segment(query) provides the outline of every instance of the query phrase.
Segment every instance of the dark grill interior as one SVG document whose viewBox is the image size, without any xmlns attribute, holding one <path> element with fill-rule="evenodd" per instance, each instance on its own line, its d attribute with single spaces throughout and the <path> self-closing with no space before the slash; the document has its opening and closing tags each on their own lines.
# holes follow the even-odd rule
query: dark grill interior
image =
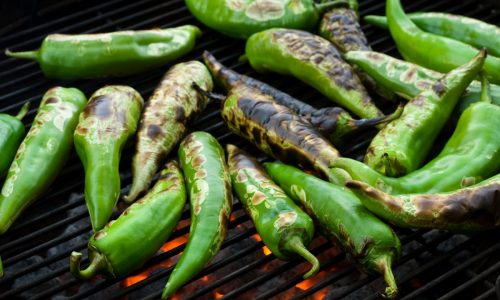
<svg viewBox="0 0 500 300">
<path fill-rule="evenodd" d="M 162 289 L 185 243 L 189 229 L 189 211 L 187 206 L 180 223 L 167 244 L 143 267 L 130 278 L 115 280 L 94 279 L 88 282 L 81 282 L 70 276 L 68 264 L 71 251 L 86 251 L 86 245 L 91 229 L 83 194 L 83 167 L 74 153 L 63 171 L 47 193 L 25 211 L 12 228 L 0 238 L 0 253 L 4 261 L 5 277 L 0 280 L 0 298 L 5 299 L 146 299 L 159 298 Z M 303 260 L 281 261 L 268 254 L 240 203 L 236 200 L 229 233 L 221 251 L 206 268 L 179 292 L 177 299 L 269 299 L 323 299 L 375 299 L 384 286 L 379 275 L 363 275 L 335 245 L 319 236 L 313 242 L 313 251 L 321 261 L 321 272 L 311 280 L 305 282 L 301 276 L 307 265 Z M 200 26 L 204 33 L 193 52 L 181 60 L 199 59 L 203 50 L 209 50 L 222 62 L 240 72 L 251 75 L 318 106 L 327 106 L 331 103 L 310 88 L 293 79 L 270 74 L 264 75 L 256 74 L 247 64 L 237 62 L 243 52 L 244 42 L 227 38 L 204 27 L 191 16 L 181 0 L 171 1 L 148 0 L 138 1 L 113 0 L 109 1 L 86 0 L 47 1 L 40 0 L 35 14 L 23 17 L 0 32 L 0 49 L 29 50 L 37 48 L 44 36 L 50 33 L 87 33 L 175 26 L 190 23 Z M 479 234 L 464 235 L 434 230 L 397 230 L 403 245 L 402 258 L 394 264 L 394 270 L 402 299 L 494 299 L 500 296 L 500 235 L 498 230 Z M 44 78 L 36 63 L 11 59 L 1 56 L 0 61 L 0 112 L 15 114 L 26 100 L 34 104 L 24 124 L 30 124 L 43 94 L 50 87 L 58 85 L 79 87 L 88 97 L 97 89 L 107 84 L 123 84 L 133 86 L 147 99 L 169 66 L 136 76 L 121 79 L 60 82 Z M 443 11 L 471 16 L 495 24 L 500 24 L 500 6 L 494 6 L 495 2 L 469 0 L 449 1 L 404 1 L 406 10 Z M 212 104 L 193 126 L 192 130 L 205 130 L 216 136 L 222 144 L 232 143 L 245 148 L 262 159 L 267 159 L 242 139 L 228 132 L 219 116 L 217 105 Z M 397 52 L 387 32 L 364 24 L 365 32 L 374 49 L 397 56 Z M 341 149 L 344 155 L 361 159 L 371 133 L 353 139 L 347 149 Z M 122 156 L 122 193 L 126 192 L 131 182 L 130 163 L 132 151 L 129 147 Z M 360 0 L 361 15 L 383 13 L 386 1 Z M 124 203 L 119 203 L 114 218 L 124 209 Z"/>
</svg>

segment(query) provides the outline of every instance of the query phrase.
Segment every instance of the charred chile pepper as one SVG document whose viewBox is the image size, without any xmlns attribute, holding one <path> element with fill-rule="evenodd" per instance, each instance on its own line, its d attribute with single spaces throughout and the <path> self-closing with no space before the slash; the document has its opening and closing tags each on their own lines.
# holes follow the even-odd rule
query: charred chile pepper
<svg viewBox="0 0 500 300">
<path fill-rule="evenodd" d="M 287 107 L 300 116 L 307 120 L 321 133 L 330 139 L 332 143 L 337 145 L 342 143 L 348 135 L 358 132 L 364 129 L 372 127 L 378 124 L 389 122 L 400 116 L 400 110 L 388 116 L 369 119 L 363 119 L 357 120 L 352 118 L 350 114 L 340 107 L 329 107 L 317 109 L 285 93 L 280 91 L 265 83 L 244 75 L 238 73 L 226 67 L 216 60 L 209 52 L 205 51 L 203 57 L 206 65 L 214 77 L 224 88 L 228 93 L 232 89 L 241 86 L 245 86 L 257 89 L 261 93 L 269 96 L 277 103 Z"/>
<path fill-rule="evenodd" d="M 131 87 L 125 86 L 107 86 L 98 90 L 93 94 L 81 115 L 74 136 L 76 151 L 82 162 L 85 170 L 85 199 L 89 210 L 92 226 L 95 231 L 102 229 L 107 223 L 118 200 L 120 193 L 120 187 L 119 164 L 122 150 L 125 145 L 135 134 L 143 103 L 141 95 Z"/>
<path fill-rule="evenodd" d="M 452 192 L 437 194 L 416 194 L 393 196 L 389 195 L 362 182 L 356 181 L 348 181 L 347 186 L 361 195 L 362 202 L 369 210 L 388 221 L 400 227 L 441 229 L 463 232 L 491 229 L 500 226 L 500 174 L 478 184 Z"/>
<path fill-rule="evenodd" d="M 339 52 L 331 43 L 320 37 L 304 31 L 276 28 L 254 34 L 248 40 L 246 46 L 246 55 L 252 67 L 259 72 L 272 71 L 286 75 L 292 75 L 312 86 L 331 100 L 352 112 L 356 115 L 363 118 L 372 118 L 384 116 L 374 104 L 358 77 L 349 65 L 342 60 Z"/>
<path fill-rule="evenodd" d="M 191 222 L 189 238 L 183 253 L 176 265 L 163 291 L 162 298 L 165 299 L 171 296 L 201 270 L 218 252 L 225 238 L 232 208 L 232 198 L 231 181 L 226 164 L 223 150 L 215 138 L 206 132 L 195 132 L 188 135 L 180 144 L 178 153 L 186 181 L 189 195 L 191 210 Z"/>
<path fill-rule="evenodd" d="M 412 22 L 424 31 L 451 38 L 471 45 L 479 49 L 483 48 L 487 48 L 490 55 L 500 57 L 500 27 L 472 18 L 453 14 L 433 12 L 421 12 L 408 14 Z M 378 16 L 370 15 L 363 18 L 368 23 L 386 29 L 388 28 L 386 16 Z"/>
<path fill-rule="evenodd" d="M 176 161 L 170 161 L 162 171 L 158 181 L 146 196 L 126 209 L 118 219 L 110 222 L 102 229 L 94 233 L 90 239 L 88 245 L 90 264 L 86 269 L 80 270 L 80 263 L 82 254 L 78 252 L 72 252 L 70 259 L 70 271 L 76 278 L 88 280 L 97 274 L 101 274 L 108 278 L 119 278 L 127 275 L 141 266 L 158 251 L 168 238 L 179 220 L 186 202 L 186 192 L 182 175 Z"/>
<path fill-rule="evenodd" d="M 310 30 L 314 28 L 323 12 L 332 7 L 347 5 L 346 1 L 326 1 L 326 3 L 318 4 L 311 0 L 275 0 L 271 1 L 265 0 L 207 0 L 203 1 L 195 0 L 185 0 L 186 4 L 191 13 L 200 21 L 207 26 L 231 37 L 246 39 L 254 33 L 267 29 L 277 27 L 292 28 Z"/>
<path fill-rule="evenodd" d="M 201 32 L 196 26 L 186 25 L 175 28 L 134 31 L 125 31 L 95 34 L 73 35 L 53 34 L 46 37 L 37 51 L 13 52 L 6 50 L 5 54 L 11 57 L 34 60 L 38 62 L 46 77 L 60 79 L 99 78 L 115 76 L 125 76 L 150 70 L 163 65 L 189 52 L 194 46 L 196 38 L 200 36 Z"/>
<path fill-rule="evenodd" d="M 0 234 L 4 234 L 23 210 L 43 194 L 55 179 L 69 156 L 73 143 L 73 134 L 78 122 L 78 116 L 85 106 L 86 97 L 79 89 L 56 87 L 47 91 L 43 97 L 37 114 L 28 133 L 20 145 L 13 161 L 8 171 L 7 176 L 0 194 Z"/>
<path fill-rule="evenodd" d="M 365 51 L 372 51 L 358 21 L 358 4 L 357 0 L 349 0 L 349 7 L 339 7 L 331 9 L 323 15 L 319 28 L 319 35 L 333 43 L 337 49 L 341 51 L 344 54 L 350 51 L 358 50 Z M 385 99 L 393 100 L 395 96 L 391 91 L 377 85 L 375 81 L 358 67 L 352 66 L 363 83 L 369 90 L 373 91 Z"/>
<path fill-rule="evenodd" d="M 389 29 L 400 53 L 406 60 L 440 72 L 448 72 L 453 69 L 470 61 L 477 54 L 477 49 L 465 43 L 448 38 L 425 32 L 419 29 L 404 12 L 399 0 L 387 0 L 386 5 L 386 13 L 388 20 Z M 493 83 L 500 84 L 500 58 L 489 56 L 484 63 L 484 71 L 489 80 Z"/>
<path fill-rule="evenodd" d="M 423 90 L 429 87 L 436 81 L 440 79 L 444 74 L 401 60 L 392 57 L 382 53 L 366 51 L 352 51 L 343 56 L 346 60 L 357 65 L 378 82 L 378 84 L 388 89 L 409 100 L 415 97 Z M 470 104 L 479 101 L 481 90 L 481 85 L 479 81 L 473 81 L 469 86 L 456 107 L 454 114 L 459 116 Z M 500 105 L 500 86 L 496 85 L 491 85 L 491 93 L 493 102 Z"/>
<path fill-rule="evenodd" d="M 188 123 L 203 111 L 207 104 L 206 98 L 198 94 L 192 87 L 192 81 L 207 90 L 212 90 L 213 84 L 210 74 L 202 63 L 195 61 L 181 63 L 176 65 L 168 71 L 146 104 L 140 123 L 137 137 L 136 152 L 133 158 L 132 167 L 133 181 L 128 196 L 124 196 L 125 202 L 133 202 L 139 194 L 147 190 L 155 173 L 163 160 L 186 134 Z"/>
<path fill-rule="evenodd" d="M 225 97 L 207 93 L 200 89 L 200 93 L 205 93 L 209 98 L 222 100 L 221 115 L 229 130 L 249 141 L 262 151 L 270 156 L 288 163 L 295 164 L 307 169 L 313 169 L 333 182 L 342 182 L 344 173 L 340 170 L 341 174 L 337 174 L 337 168 L 333 173 L 330 169 L 334 161 L 340 154 L 329 141 L 325 138 L 305 119 L 297 115 L 286 107 L 276 103 L 271 97 L 251 87 L 243 86 L 231 89 L 229 94 Z"/>
<path fill-rule="evenodd" d="M 369 270 L 378 272 L 382 274 L 388 286 L 385 290 L 385 296 L 391 298 L 397 295 L 397 286 L 391 268 L 392 262 L 399 257 L 401 245 L 397 236 L 391 228 L 368 211 L 362 204 L 356 195 L 347 188 L 329 183 L 307 174 L 293 167 L 278 163 L 265 163 L 264 166 L 271 178 L 295 201 L 303 205 L 312 217 L 316 219 L 325 236 L 337 242 L 361 264 Z"/>
<path fill-rule="evenodd" d="M 24 125 L 21 121 L 27 113 L 29 106 L 29 102 L 25 103 L 19 112 L 16 116 L 11 116 L 7 114 L 0 114 L 0 154 L 1 152 L 0 161 L 0 178 L 7 174 L 6 173 L 11 164 L 14 159 L 17 150 L 24 137 L 25 133 L 25 129 Z"/>
<path fill-rule="evenodd" d="M 319 262 L 315 256 L 307 250 L 307 246 L 311 241 L 314 235 L 314 227 L 313 220 L 303 211 L 271 180 L 257 160 L 243 151 L 232 145 L 227 145 L 228 165 L 233 188 L 255 225 L 257 231 L 265 244 L 276 257 L 287 261 L 298 254 L 313 264 L 311 268 L 303 277 L 308 278 L 316 274 L 319 269 Z"/>
<path fill-rule="evenodd" d="M 454 133 L 438 156 L 421 168 L 402 177 L 396 178 L 385 177 L 362 163 L 348 158 L 339 158 L 334 162 L 334 166 L 344 169 L 353 179 L 362 181 L 389 194 L 428 194 L 450 192 L 476 183 L 496 174 L 500 171 L 500 121 L 500 106 L 491 103 L 485 78 L 483 80 L 484 86 L 481 101 L 473 104 L 468 108 L 461 115 Z"/>
<path fill-rule="evenodd" d="M 409 173 L 419 168 L 426 157 L 437 136 L 451 114 L 456 103 L 468 85 L 479 73 L 486 57 L 486 50 L 482 50 L 472 61 L 452 71 L 437 81 L 430 87 L 425 89 L 405 106 L 401 117 L 388 124 L 376 135 L 369 146 L 364 160 L 367 165 L 382 174 L 393 177 L 398 177 Z"/>
</svg>

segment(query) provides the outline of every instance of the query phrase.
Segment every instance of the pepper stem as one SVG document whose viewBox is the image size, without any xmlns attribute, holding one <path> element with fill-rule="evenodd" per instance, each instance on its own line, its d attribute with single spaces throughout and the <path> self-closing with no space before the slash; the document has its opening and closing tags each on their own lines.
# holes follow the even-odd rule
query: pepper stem
<svg viewBox="0 0 500 300">
<path fill-rule="evenodd" d="M 388 123 L 397 119 L 400 117 L 404 109 L 404 107 L 401 103 L 394 112 L 386 116 L 379 117 L 370 119 L 364 119 L 354 120 L 354 128 L 356 128 L 356 130 L 362 129 L 374 126 L 380 124 L 384 123 Z"/>
<path fill-rule="evenodd" d="M 492 103 L 491 93 L 489 81 L 488 80 L 484 74 L 481 74 L 481 87 L 480 102 Z"/>
<path fill-rule="evenodd" d="M 379 269 L 378 271 L 382 274 L 387 285 L 387 286 L 382 296 L 388 299 L 392 299 L 396 297 L 398 290 L 397 286 L 392 270 L 391 266 L 392 262 L 392 257 L 388 255 L 384 255 L 378 259 L 375 263 Z"/>
<path fill-rule="evenodd" d="M 70 271 L 76 278 L 81 279 L 87 280 L 91 278 L 101 269 L 105 266 L 105 260 L 103 255 L 99 253 L 96 253 L 92 260 L 90 264 L 86 269 L 82 270 L 80 269 L 80 265 L 82 254 L 78 252 L 73 251 L 70 257 Z"/>
<path fill-rule="evenodd" d="M 38 50 L 34 51 L 15 52 L 12 52 L 8 49 L 5 50 L 5 55 L 11 57 L 23 59 L 28 59 L 37 61 L 38 59 Z"/>
<path fill-rule="evenodd" d="M 316 11 L 320 14 L 322 14 L 328 10 L 332 8 L 339 7 L 349 7 L 349 2 L 348 2 L 344 0 L 334 0 L 336 1 L 332 1 L 321 3 L 315 3 L 314 5 L 316 9 Z"/>
<path fill-rule="evenodd" d="M 312 264 L 312 266 L 308 272 L 303 275 L 303 278 L 306 279 L 314 275 L 319 271 L 319 267 L 320 267 L 318 259 L 305 247 L 302 241 L 299 237 L 295 236 L 288 241 L 287 245 L 290 250 L 298 254 Z"/>
<path fill-rule="evenodd" d="M 227 98 L 226 97 L 222 95 L 210 92 L 208 92 L 201 88 L 197 83 L 193 82 L 192 85 L 192 86 L 197 92 L 210 99 L 210 100 L 214 100 L 222 102 L 223 101 Z"/>
<path fill-rule="evenodd" d="M 21 109 L 15 117 L 16 118 L 19 120 L 22 120 L 24 118 L 28 111 L 30 106 L 30 102 L 26 102 L 22 107 Z"/>
</svg>

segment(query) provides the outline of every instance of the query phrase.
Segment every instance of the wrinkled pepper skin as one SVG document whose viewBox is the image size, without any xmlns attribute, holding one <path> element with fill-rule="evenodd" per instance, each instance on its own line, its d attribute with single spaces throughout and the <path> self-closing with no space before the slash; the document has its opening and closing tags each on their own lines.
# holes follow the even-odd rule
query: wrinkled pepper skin
<svg viewBox="0 0 500 300">
<path fill-rule="evenodd" d="M 483 48 L 487 48 L 489 54 L 495 56 L 500 57 L 500 27 L 476 19 L 463 16 L 446 13 L 432 12 L 420 12 L 408 14 L 412 22 L 424 31 L 438 35 L 448 37 L 471 45 L 479 49 Z M 370 15 L 363 18 L 368 23 L 386 29 L 388 28 L 386 16 L 378 16 Z"/>
<path fill-rule="evenodd" d="M 292 75 L 310 85 L 316 89 L 328 98 L 358 116 L 364 118 L 373 118 L 383 116 L 382 112 L 373 104 L 369 95 L 353 70 L 347 63 L 342 60 L 339 52 L 331 43 L 320 37 L 304 31 L 276 28 L 254 34 L 248 40 L 246 46 L 246 55 L 252 67 L 258 72 L 273 71 L 285 75 Z"/>
<path fill-rule="evenodd" d="M 465 43 L 448 38 L 425 32 L 419 29 L 410 19 L 405 13 L 401 5 L 400 0 L 387 0 L 386 5 L 386 13 L 388 20 L 389 29 L 400 53 L 406 60 L 440 72 L 448 72 L 470 61 L 477 53 L 477 49 Z M 488 79 L 493 83 L 500 84 L 500 58 L 489 55 L 484 64 L 484 71 Z"/>
<path fill-rule="evenodd" d="M 401 117 L 387 124 L 374 138 L 369 146 L 364 160 L 367 165 L 382 174 L 392 177 L 398 177 L 409 173 L 419 168 L 429 152 L 438 134 L 449 118 L 458 100 L 472 80 L 478 75 L 482 68 L 486 55 L 486 50 L 482 50 L 473 60 L 447 74 L 406 104 Z"/>
<path fill-rule="evenodd" d="M 23 210 L 42 195 L 50 186 L 61 170 L 70 154 L 73 143 L 73 132 L 77 126 L 79 113 L 83 110 L 87 100 L 84 94 L 77 89 L 73 88 L 54 87 L 46 92 L 42 99 L 38 112 L 29 131 L 19 147 L 9 170 L 0 194 L 0 234 L 4 234 Z"/>
<path fill-rule="evenodd" d="M 207 0 L 203 1 L 195 0 L 186 0 L 185 2 L 189 10 L 196 18 L 207 26 L 213 29 L 231 37 L 245 39 L 257 32 L 276 27 L 293 28 L 307 30 L 312 30 L 319 20 L 322 13 L 329 8 L 337 6 L 344 6 L 348 4 L 344 1 L 329 1 L 320 5 L 311 0 L 277 0 L 273 1 L 251 0 L 242 1 L 240 0 Z"/>
<path fill-rule="evenodd" d="M 351 63 L 355 64 L 361 68 L 368 74 L 375 79 L 378 84 L 396 93 L 403 98 L 410 100 L 429 87 L 436 81 L 440 79 L 444 74 L 398 59 L 382 53 L 366 51 L 352 51 L 344 55 L 344 58 Z M 461 98 L 456 106 L 454 114 L 458 118 L 461 113 L 472 103 L 479 101 L 481 90 L 481 83 L 478 81 L 472 81 L 467 90 Z M 493 102 L 500 106 L 500 86 L 496 85 L 491 85 L 491 94 Z"/>
<path fill-rule="evenodd" d="M 190 51 L 194 47 L 196 38 L 202 35 L 200 29 L 191 25 L 187 25 L 174 28 L 133 31 L 124 31 L 107 33 L 76 35 L 53 34 L 46 37 L 39 50 L 22 52 L 11 52 L 7 49 L 5 54 L 11 57 L 34 60 L 38 62 L 46 77 L 58 79 L 70 79 L 116 77 L 131 75 L 156 68 L 182 56 Z"/>
<path fill-rule="evenodd" d="M 225 160 L 224 151 L 215 138 L 206 132 L 192 132 L 180 144 L 178 152 L 179 158 L 186 181 L 190 201 L 191 213 L 191 223 L 188 242 L 181 256 L 169 278 L 162 295 L 163 299 L 169 298 L 181 287 L 202 270 L 205 265 L 217 254 L 225 238 L 232 208 L 232 198 L 231 181 Z"/>
<path fill-rule="evenodd" d="M 16 116 L 12 116 L 7 114 L 0 114 L 0 154 L 1 152 L 0 161 L 0 178 L 6 175 L 7 171 L 11 164 L 14 159 L 16 152 L 24 137 L 25 133 L 25 128 L 22 120 L 26 114 L 28 110 L 29 106 L 29 102 L 24 105 Z"/>
<path fill-rule="evenodd" d="M 133 202 L 139 195 L 147 190 L 154 175 L 165 158 L 186 134 L 188 124 L 205 109 L 208 101 L 192 87 L 192 81 L 210 92 L 213 87 L 212 77 L 204 65 L 196 60 L 178 64 L 171 68 L 165 75 L 146 104 L 140 123 L 137 136 L 136 150 L 132 162 L 133 181 L 128 196 L 124 197 L 126 202 Z"/>
<path fill-rule="evenodd" d="M 314 236 L 314 224 L 312 219 L 303 211 L 285 194 L 283 190 L 272 181 L 257 160 L 243 151 L 232 145 L 227 145 L 226 150 L 228 157 L 228 165 L 233 188 L 253 222 L 264 243 L 276 257 L 287 261 L 298 254 L 313 264 L 311 268 L 303 277 L 308 278 L 316 274 L 319 269 L 319 262 L 315 256 L 306 249 Z"/>
<path fill-rule="evenodd" d="M 240 86 L 244 86 L 256 89 L 261 93 L 270 97 L 277 103 L 287 107 L 291 110 L 311 123 L 320 133 L 329 138 L 334 145 L 342 144 L 347 136 L 361 131 L 379 124 L 386 123 L 400 116 L 398 113 L 387 116 L 370 119 L 364 119 L 356 120 L 346 111 L 339 107 L 329 107 L 317 109 L 265 83 L 245 75 L 240 74 L 226 67 L 216 60 L 209 52 L 205 51 L 203 55 L 204 62 L 217 82 L 228 92 Z"/>
<path fill-rule="evenodd" d="M 184 180 L 177 163 L 171 160 L 162 171 L 159 179 L 150 192 L 139 201 L 126 209 L 118 219 L 110 222 L 102 229 L 94 233 L 89 240 L 88 248 L 90 264 L 86 269 L 80 270 L 80 263 L 82 254 L 78 252 L 72 252 L 70 259 L 70 271 L 77 278 L 87 280 L 100 273 L 108 278 L 118 278 L 126 276 L 143 265 L 147 260 L 155 254 L 166 241 L 177 224 L 180 218 L 186 202 L 186 192 L 184 184 Z"/>
<path fill-rule="evenodd" d="M 374 187 L 392 195 L 407 194 L 429 194 L 449 192 L 477 183 L 496 174 L 500 171 L 500 121 L 500 106 L 482 101 L 471 105 L 461 116 L 453 134 L 437 157 L 418 170 L 399 178 L 390 178 L 382 175 L 360 162 L 347 158 L 340 158 L 335 161 L 334 166 L 344 169 L 353 179 L 365 182 Z"/>
<path fill-rule="evenodd" d="M 140 94 L 132 88 L 127 86 L 107 86 L 98 90 L 93 94 L 81 115 L 74 136 L 76 151 L 82 162 L 85 170 L 85 199 L 89 210 L 91 223 L 95 232 L 102 229 L 107 223 L 118 200 L 120 193 L 120 186 L 119 165 L 122 149 L 129 140 L 134 137 L 142 108 L 143 100 Z"/>
<path fill-rule="evenodd" d="M 397 293 L 397 286 L 391 268 L 392 262 L 399 257 L 401 245 L 397 236 L 391 228 L 368 211 L 362 204 L 359 198 L 347 188 L 329 183 L 301 171 L 293 167 L 278 163 L 265 163 L 264 166 L 271 178 L 295 201 L 303 206 L 306 210 L 317 222 L 325 236 L 337 242 L 357 261 L 369 270 L 378 272 L 382 274 L 388 286 L 384 293 L 386 297 L 391 298 L 395 297 Z"/>
<path fill-rule="evenodd" d="M 382 218 L 400 227 L 413 228 L 424 228 L 450 230 L 457 232 L 466 232 L 491 229 L 500 226 L 500 174 L 478 184 L 452 192 L 437 194 L 415 194 L 392 196 L 374 188 L 367 184 L 359 181 L 348 181 L 347 186 L 361 195 L 362 202 L 368 209 Z"/>
</svg>

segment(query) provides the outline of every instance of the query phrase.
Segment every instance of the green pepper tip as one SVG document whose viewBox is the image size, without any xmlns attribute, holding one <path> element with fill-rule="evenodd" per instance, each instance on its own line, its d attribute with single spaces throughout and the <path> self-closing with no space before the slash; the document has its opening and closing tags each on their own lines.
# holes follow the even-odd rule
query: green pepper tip
<svg viewBox="0 0 500 300">
<path fill-rule="evenodd" d="M 2 278 L 4 274 L 3 269 L 3 265 L 2 260 L 0 255 L 0 278 Z"/>
<path fill-rule="evenodd" d="M 5 50 L 5 55 L 9 57 L 24 59 L 38 60 L 38 50 L 34 51 L 13 52 L 12 52 L 8 49 Z"/>
<path fill-rule="evenodd" d="M 392 258 L 390 255 L 383 255 L 375 263 L 378 268 L 378 270 L 383 276 L 387 286 L 382 296 L 387 299 L 394 299 L 397 295 L 398 290 L 396 282 L 391 268 Z"/>
<path fill-rule="evenodd" d="M 70 271 L 76 278 L 81 279 L 87 280 L 91 278 L 103 267 L 103 263 L 105 263 L 104 256 L 99 253 L 95 253 L 95 255 L 92 259 L 90 265 L 86 269 L 82 270 L 80 268 L 80 264 L 82 256 L 81 252 L 72 251 L 70 258 Z"/>
<path fill-rule="evenodd" d="M 26 102 L 22 107 L 21 109 L 15 117 L 16 118 L 19 120 L 22 120 L 24 118 L 28 111 L 30 106 L 30 102 Z"/>
<path fill-rule="evenodd" d="M 296 253 L 301 256 L 305 259 L 310 263 L 312 264 L 312 265 L 309 271 L 304 274 L 303 277 L 305 279 L 309 278 L 313 276 L 319 271 L 320 265 L 318 260 L 305 246 L 300 238 L 296 236 L 292 238 L 288 241 L 287 245 L 292 252 Z"/>
</svg>

